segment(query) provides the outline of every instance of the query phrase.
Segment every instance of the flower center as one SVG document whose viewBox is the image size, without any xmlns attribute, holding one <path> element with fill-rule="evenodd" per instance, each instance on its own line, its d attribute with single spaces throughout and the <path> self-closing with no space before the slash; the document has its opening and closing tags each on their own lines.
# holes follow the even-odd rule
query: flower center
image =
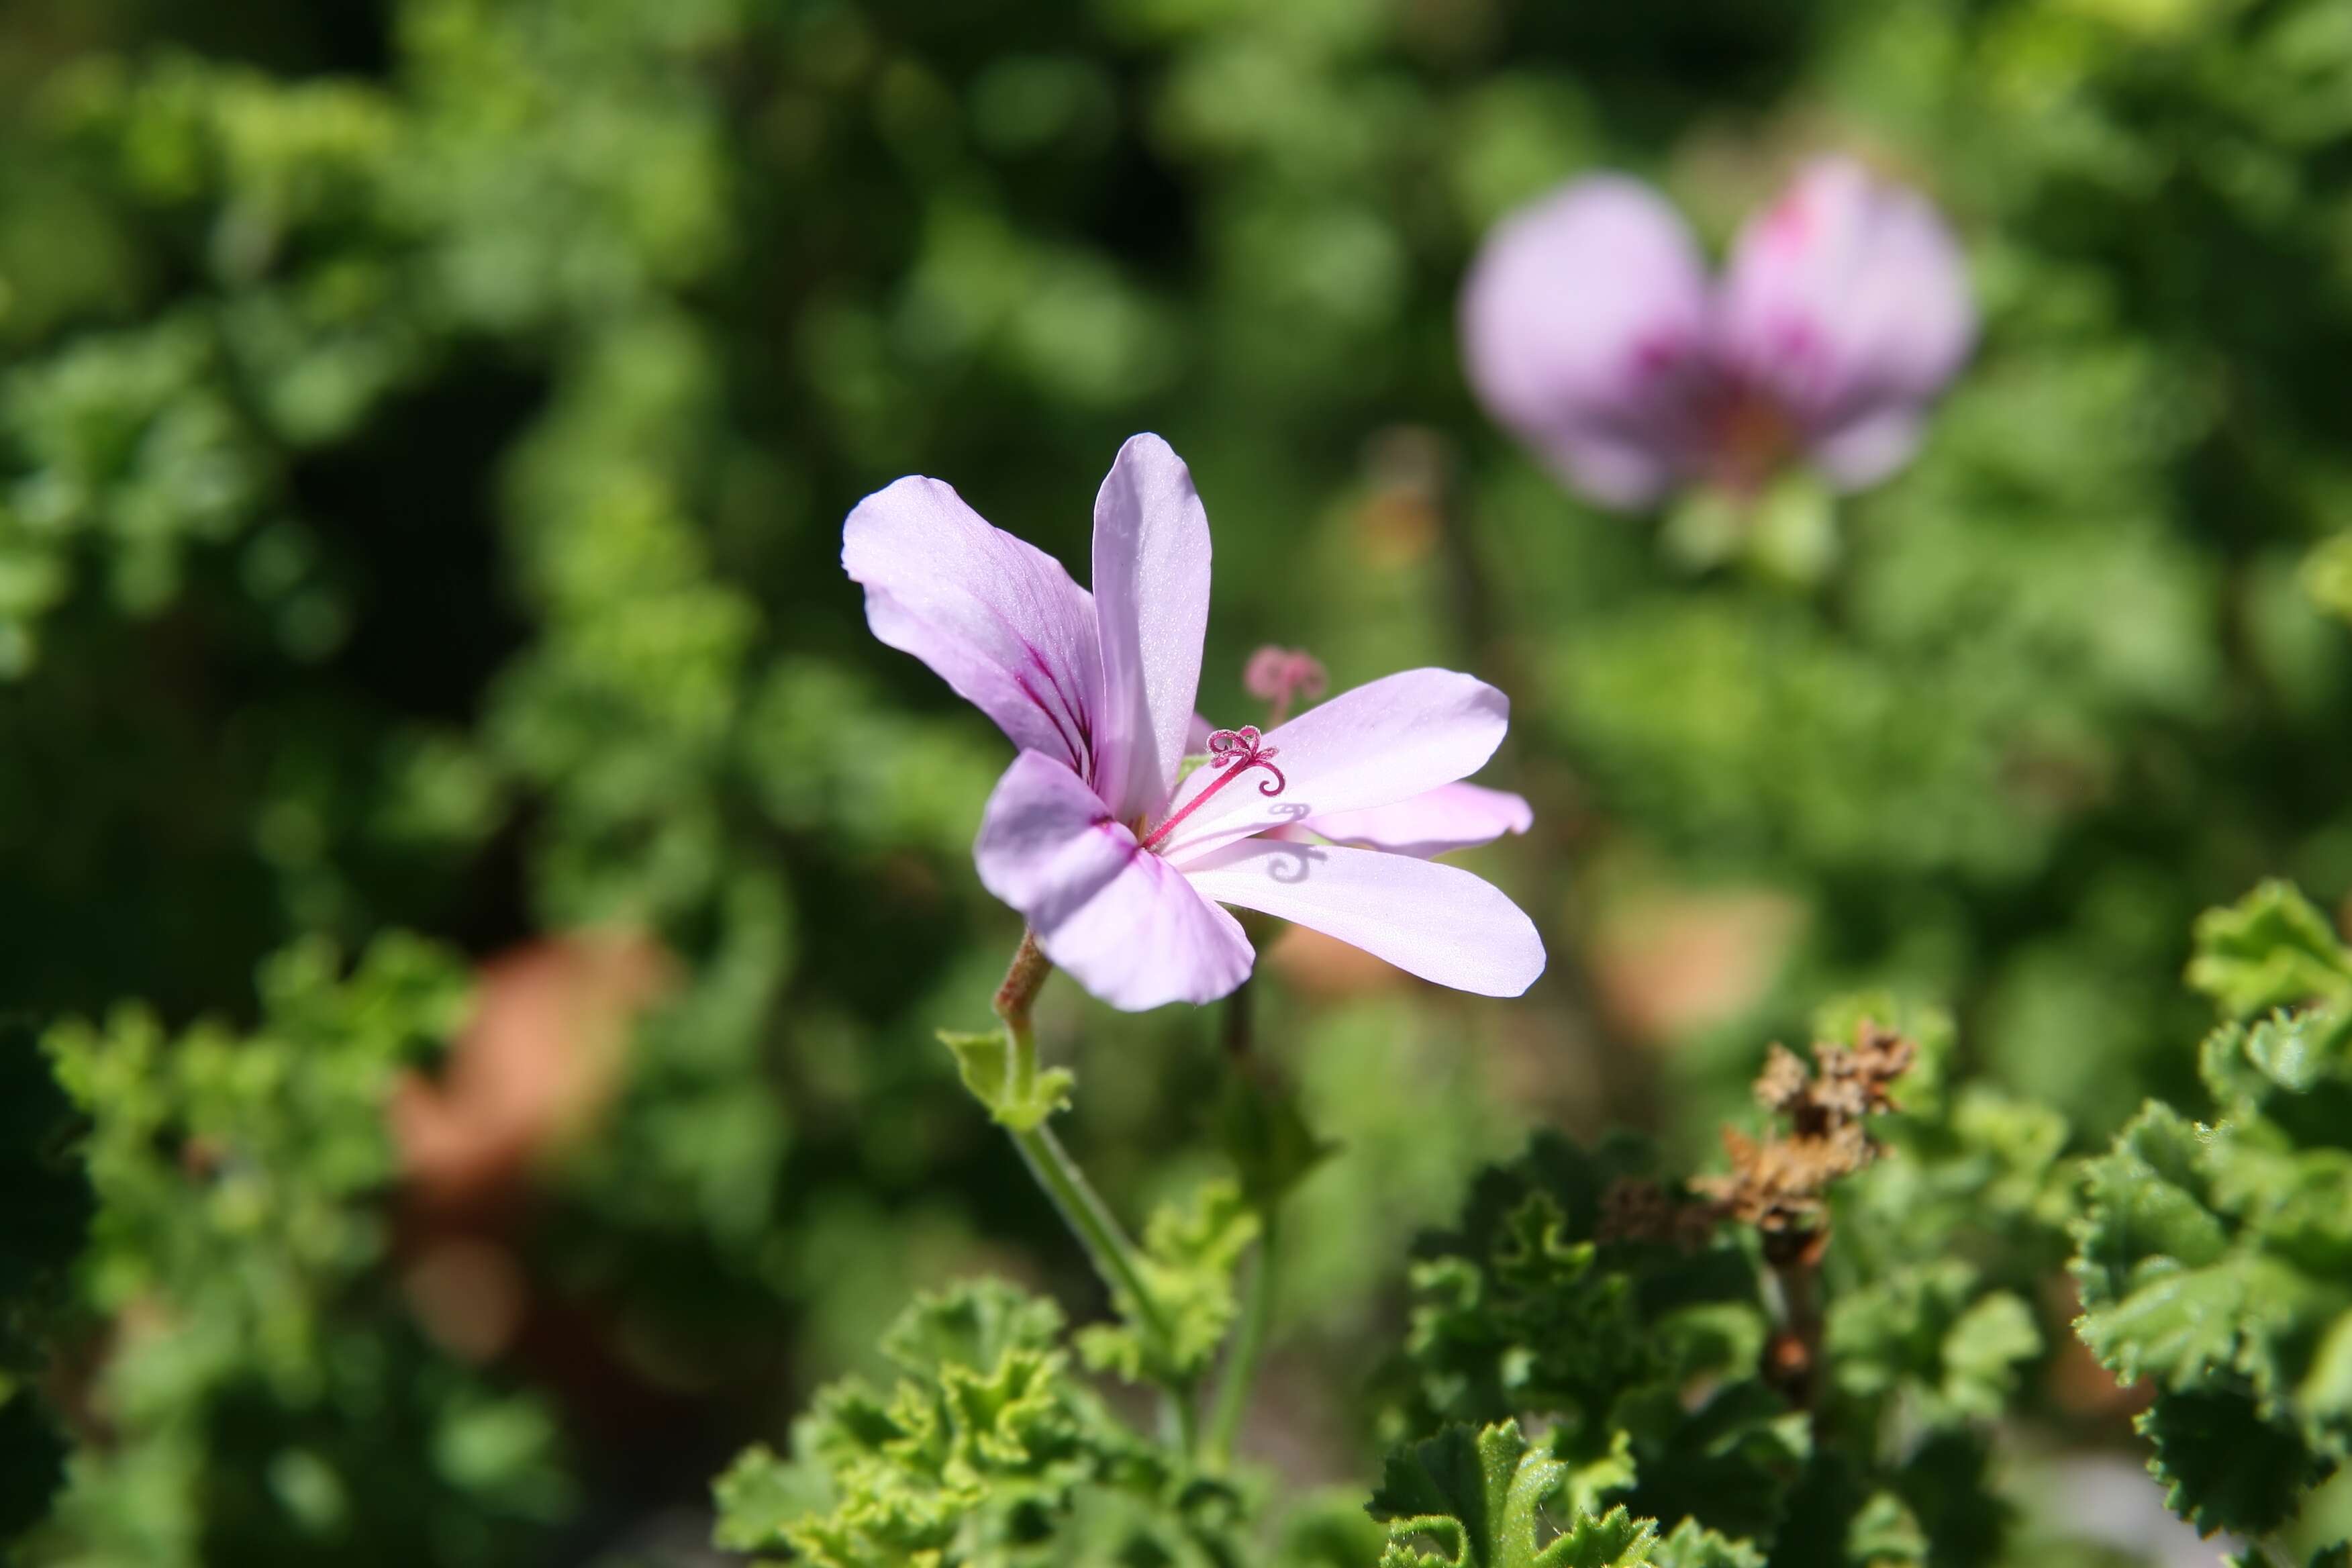
<svg viewBox="0 0 2352 1568">
<path fill-rule="evenodd" d="M 1286 786 L 1286 778 L 1270 759 L 1278 753 L 1276 748 L 1265 746 L 1260 731 L 1255 726 L 1244 726 L 1237 730 L 1220 730 L 1208 736 L 1209 767 L 1218 774 L 1198 795 L 1160 823 L 1140 844 L 1147 850 L 1153 849 L 1180 824 L 1236 778 L 1254 768 L 1262 768 L 1273 777 L 1258 782 L 1261 795 L 1270 797 L 1281 794 Z"/>
<path fill-rule="evenodd" d="M 1712 473 L 1717 481 L 1738 495 L 1752 498 L 1800 447 L 1800 430 L 1793 417 L 1768 390 L 1738 379 L 1716 397 L 1707 416 Z"/>
</svg>

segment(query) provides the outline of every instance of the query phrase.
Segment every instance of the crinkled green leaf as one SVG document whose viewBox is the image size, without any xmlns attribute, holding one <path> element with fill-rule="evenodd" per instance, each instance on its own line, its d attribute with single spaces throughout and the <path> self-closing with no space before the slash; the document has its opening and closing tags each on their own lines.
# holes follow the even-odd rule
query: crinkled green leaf
<svg viewBox="0 0 2352 1568">
<path fill-rule="evenodd" d="M 2323 1288 L 2276 1258 L 2242 1253 L 2204 1268 L 2147 1273 L 2144 1283 L 2120 1302 L 2084 1314 L 2077 1328 L 2091 1349 L 2127 1381 L 2151 1375 L 2170 1388 L 2189 1386 L 2234 1372 L 2253 1376 L 2267 1388 L 2278 1384 L 2276 1354 L 2280 1341 L 2309 1333 L 2315 1321 L 2333 1319 L 2332 1308 L 2347 1300 L 2343 1288 Z"/>
<path fill-rule="evenodd" d="M 2264 882 L 2234 905 L 2210 910 L 2199 919 L 2195 931 L 2196 951 L 2186 973 L 2189 985 L 2211 997 L 2225 1016 L 2245 1017 L 2273 1008 L 2352 994 L 2352 959 L 2328 920 L 2289 883 L 2274 880 Z"/>
<path fill-rule="evenodd" d="M 787 1553 L 822 1568 L 995 1568 L 999 1563 L 1044 1568 L 1129 1560 L 1210 1565 L 1230 1561 L 1230 1535 L 1244 1520 L 1238 1495 L 1220 1479 L 1181 1473 L 1165 1455 L 1122 1426 L 1068 1370 L 1055 1308 L 999 1281 L 975 1280 L 917 1300 L 885 1336 L 885 1350 L 903 1374 L 887 1394 L 851 1378 L 824 1389 L 795 1429 L 791 1461 L 757 1448 L 745 1453 L 718 1484 L 719 1542 L 731 1550 Z"/>
<path fill-rule="evenodd" d="M 1640 1568 L 1648 1562 L 1657 1536 L 1654 1521 L 1633 1517 L 1622 1505 L 1604 1514 L 1577 1513 L 1559 1535 L 1528 1562 L 1530 1568 Z"/>
<path fill-rule="evenodd" d="M 1078 1335 L 1079 1352 L 1090 1367 L 1111 1370 L 1129 1381 L 1189 1379 L 1211 1363 L 1223 1342 L 1236 1310 L 1235 1273 L 1239 1261 L 1260 1233 L 1260 1218 L 1234 1182 L 1217 1181 L 1202 1184 L 1186 1205 L 1163 1205 L 1146 1226 L 1140 1269 L 1164 1320 L 1165 1333 L 1158 1332 L 1122 1300 L 1120 1324 L 1089 1326 Z"/>
<path fill-rule="evenodd" d="M 1412 1274 L 1417 1298 L 1406 1349 L 1409 1390 L 1392 1421 L 1412 1430 L 1465 1417 L 1490 1423 L 1522 1415 L 1551 1420 L 1550 1450 L 1571 1469 L 1562 1484 L 1576 1508 L 1589 1510 L 1619 1495 L 1634 1510 L 1666 1520 L 1695 1513 L 1702 1522 L 1742 1536 L 1769 1533 L 1784 1494 L 1804 1465 L 1804 1420 L 1755 1374 L 1767 1333 L 1753 1261 L 1726 1237 L 1685 1247 L 1670 1240 L 1599 1239 L 1602 1205 L 1613 1184 L 1646 1175 L 1647 1150 L 1627 1140 L 1591 1152 L 1545 1135 L 1518 1160 L 1481 1175 L 1458 1233 L 1428 1238 Z"/>
<path fill-rule="evenodd" d="M 1427 1384 L 1436 1416 L 1478 1414 L 1492 1421 L 1523 1409 L 1596 1420 L 1628 1385 L 1731 1372 L 1762 1336 L 1753 1268 L 1734 1247 L 1717 1244 L 1688 1253 L 1668 1243 L 1598 1241 L 1601 1204 L 1612 1181 L 1642 1173 L 1647 1156 L 1628 1143 L 1590 1153 L 1558 1137 L 1543 1136 L 1517 1161 L 1481 1174 L 1459 1233 L 1428 1238 L 1413 1276 L 1419 1298 L 1406 1349 Z M 1654 1340 L 1649 1324 L 1681 1323 L 1688 1331 Z M 1693 1308 L 1713 1309 L 1715 1317 L 1684 1317 Z"/>
<path fill-rule="evenodd" d="M 2168 1503 L 2205 1535 L 2225 1531 L 2261 1533 L 2283 1524 L 2297 1509 L 2305 1488 L 2318 1479 L 2320 1468 L 2292 1426 L 2264 1419 L 2252 1397 L 2217 1389 L 2163 1394 L 2136 1421 L 2136 1427 L 2155 1445 L 2148 1468 L 2164 1488 Z"/>
<path fill-rule="evenodd" d="M 1562 1487 L 1569 1468 L 1552 1454 L 1528 1445 L 1515 1421 L 1476 1429 L 1456 1426 L 1391 1455 L 1368 1510 L 1389 1525 L 1389 1542 L 1381 1558 L 1381 1568 L 1632 1568 L 1642 1562 L 1655 1528 L 1617 1508 L 1604 1516 L 1577 1515 L 1563 1531 L 1556 1531 L 1547 1511 Z"/>
<path fill-rule="evenodd" d="M 1962 1159 L 1971 1163 L 1966 1176 L 1982 1202 L 1998 1213 L 2028 1215 L 2046 1224 L 2066 1217 L 2065 1194 L 2060 1159 L 2068 1139 L 2065 1119 L 2048 1108 L 2004 1095 L 1979 1085 L 1971 1085 L 1959 1093 L 1950 1120 Z"/>
<path fill-rule="evenodd" d="M 2158 1393 L 2141 1421 L 2172 1506 L 2204 1530 L 2266 1531 L 2298 1508 L 2302 1490 L 2352 1453 L 2352 1026 L 2346 1006 L 2345 952 L 2319 913 L 2284 885 L 2268 884 L 2233 909 L 2214 912 L 2199 931 L 2205 984 L 2233 1011 L 2317 1000 L 2315 1005 L 2215 1029 L 2201 1046 L 2200 1068 L 2221 1115 L 2210 1128 L 2151 1104 L 2090 1167 L 2090 1195 L 2073 1266 L 2085 1310 L 2075 1327 L 2095 1355 L 2126 1379 L 2151 1379 Z"/>
<path fill-rule="evenodd" d="M 1985 1289 L 1979 1269 L 1958 1259 L 1905 1268 L 1838 1297 L 1831 1308 L 1826 1340 L 1834 1381 L 1844 1397 L 1867 1403 L 1902 1393 L 1909 1398 L 1912 1418 L 1932 1425 L 1997 1418 L 2017 1385 L 2019 1364 L 2038 1355 L 2042 1343 L 2030 1308 L 2012 1293 Z"/>
<path fill-rule="evenodd" d="M 2200 1052 L 2200 1071 L 2222 1117 L 2235 1121 L 2274 1121 L 2300 1144 L 2342 1147 L 2343 1129 L 2352 1118 L 2352 1008 L 2332 1005 L 2274 1015 L 2249 1025 L 2225 1026 L 2210 1036 Z"/>
<path fill-rule="evenodd" d="M 1977 1270 L 1958 1259 L 1946 1259 L 1931 1265 L 1910 1268 L 1840 1295 L 1830 1310 L 1824 1342 L 1839 1385 L 1853 1397 L 1872 1397 L 1884 1394 L 1906 1383 L 1933 1388 L 1939 1381 L 1940 1345 L 1978 1282 Z"/>
<path fill-rule="evenodd" d="M 2228 1229 L 2209 1203 L 2210 1179 L 2205 1163 L 2207 1132 L 2167 1106 L 2151 1103 L 2116 1139 L 2111 1152 L 2087 1166 L 2088 1205 L 2076 1230 L 2077 1250 L 2072 1268 L 2084 1304 L 2095 1310 L 2119 1300 L 2139 1287 L 2147 1272 L 2163 1275 L 2216 1261 L 2228 1248 Z"/>
<path fill-rule="evenodd" d="M 823 1489 L 810 1475 L 797 1472 L 764 1445 L 756 1445 L 741 1453 L 713 1484 L 717 1517 L 713 1540 L 723 1550 L 751 1553 L 787 1551 L 786 1527 L 794 1520 L 822 1506 Z"/>
<path fill-rule="evenodd" d="M 1882 1568 L 1885 1565 L 1919 1563 L 1927 1561 L 1931 1546 L 1915 1513 L 1900 1496 L 1887 1490 L 1873 1494 L 1853 1517 L 1845 1539 L 1845 1561 L 1858 1568 Z"/>
<path fill-rule="evenodd" d="M 1979 1297 L 1960 1316 L 1944 1338 L 1940 1348 L 1945 1377 L 1941 1392 L 1952 1409 L 1987 1422 L 2000 1415 L 2016 1391 L 2021 1366 L 2038 1355 L 2043 1347 L 2042 1336 L 2029 1303 L 2012 1293 L 1998 1292 Z"/>
<path fill-rule="evenodd" d="M 1752 1542 L 1727 1537 L 1700 1526 L 1695 1520 L 1685 1518 L 1673 1531 L 1649 1547 L 1646 1560 L 1655 1568 L 1761 1568 L 1766 1556 Z"/>
<path fill-rule="evenodd" d="M 980 1279 L 950 1290 L 919 1298 L 886 1330 L 879 1342 L 882 1352 L 901 1371 L 913 1377 L 937 1377 L 948 1367 L 984 1372 L 1000 1364 L 1009 1353 L 1022 1351 L 1042 1355 L 1054 1350 L 1066 1321 L 1055 1303 L 994 1280 Z"/>
</svg>

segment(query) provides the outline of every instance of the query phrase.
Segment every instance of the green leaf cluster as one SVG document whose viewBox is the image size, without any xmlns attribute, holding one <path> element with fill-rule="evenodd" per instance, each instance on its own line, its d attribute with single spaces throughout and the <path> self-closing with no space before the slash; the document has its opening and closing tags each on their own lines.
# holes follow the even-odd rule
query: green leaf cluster
<svg viewBox="0 0 2352 1568">
<path fill-rule="evenodd" d="M 881 1348 L 898 1375 L 887 1393 L 856 1378 L 827 1387 L 795 1427 L 789 1460 L 760 1447 L 744 1453 L 717 1484 L 719 1544 L 732 1551 L 790 1555 L 821 1568 L 939 1568 L 1150 1562 L 1205 1567 L 1240 1563 L 1244 1498 L 1227 1482 L 1191 1472 L 1123 1424 L 1071 1371 L 1059 1309 L 1003 1282 L 979 1279 L 918 1300 L 884 1337 Z"/>
<path fill-rule="evenodd" d="M 434 1058 L 457 1025 L 467 997 L 467 972 L 450 953 L 412 938 L 380 941 L 350 973 L 324 942 L 289 949 L 261 971 L 261 1019 L 250 1032 L 204 1023 L 174 1037 L 148 1010 L 125 1006 L 101 1025 L 62 1024 L 45 1041 L 58 1079 L 84 1118 L 78 1146 L 98 1203 L 79 1268 L 105 1333 L 68 1399 L 107 1422 L 111 1440 L 82 1450 L 36 1549 L 40 1563 L 180 1564 L 317 1554 L 362 1564 L 401 1561 L 424 1527 L 450 1561 L 488 1563 L 571 1500 L 555 1420 L 539 1399 L 498 1389 L 427 1345 L 380 1288 L 394 1261 L 389 1197 L 396 1159 L 384 1110 L 394 1075 Z"/>
<path fill-rule="evenodd" d="M 2259 1018 L 2225 1022 L 2203 1041 L 2200 1068 L 2214 1110 L 2208 1123 L 2152 1101 L 2089 1169 L 2089 1206 L 2077 1230 L 2073 1270 L 2084 1309 L 2076 1329 L 2091 1350 L 2126 1382 L 2152 1384 L 2156 1398 L 2139 1422 L 2172 1506 L 2203 1531 L 2270 1531 L 2295 1514 L 2308 1489 L 2352 1457 L 2352 1010 L 2344 985 L 2352 962 L 2326 922 L 2293 889 L 2273 883 L 2201 921 L 2191 979 L 2231 1014 L 2275 1008 Z"/>
<path fill-rule="evenodd" d="M 2265 881 L 2235 904 L 2209 910 L 2196 923 L 2194 954 L 2185 974 L 2189 986 L 2209 996 L 2226 1017 L 2244 1019 L 2277 1008 L 2352 998 L 2352 960 L 2329 921 L 2289 882 Z"/>
<path fill-rule="evenodd" d="M 1124 1321 L 1118 1325 L 1091 1325 L 1080 1331 L 1076 1342 L 1083 1360 L 1092 1368 L 1112 1370 L 1127 1381 L 1186 1384 L 1210 1368 L 1236 1315 L 1235 1273 L 1241 1260 L 1261 1234 L 1262 1219 L 1236 1182 L 1214 1181 L 1203 1184 L 1185 1203 L 1162 1205 L 1152 1214 L 1143 1235 L 1139 1270 L 1164 1322 L 1158 1333 L 1139 1321 L 1131 1303 L 1120 1302 Z"/>
<path fill-rule="evenodd" d="M 1507 1447 L 1566 1517 L 1598 1514 L 1613 1500 L 1634 1514 L 1728 1536 L 1775 1564 L 1925 1559 L 1931 1540 L 1938 1563 L 1985 1563 L 2000 1550 L 2010 1514 L 1991 1489 L 1990 1430 L 2019 1406 L 2048 1343 L 2032 1302 L 2042 1278 L 2065 1256 L 2074 1179 L 2062 1118 L 1955 1079 L 1949 1020 L 1885 995 L 1843 997 L 1822 1009 L 1816 1037 L 1844 1038 L 1862 1017 L 1897 1021 L 1918 1047 L 1912 1068 L 1893 1088 L 1898 1110 L 1871 1119 L 1881 1156 L 1832 1185 L 1820 1264 L 1769 1265 L 1759 1237 L 1740 1235 L 1655 1172 L 1649 1150 L 1623 1138 L 1587 1150 L 1549 1133 L 1477 1182 L 1457 1230 L 1423 1240 L 1413 1275 L 1418 1301 L 1382 1421 L 1407 1440 L 1452 1422 L 1449 1449 L 1398 1450 L 1402 1472 L 1480 1469 L 1471 1454 Z M 1818 1364 L 1796 1379 L 1774 1372 L 1798 1310 L 1819 1314 Z M 1496 1434 L 1515 1418 L 1543 1433 L 1533 1458 Z M 1629 1182 L 1647 1183 L 1646 1222 L 1628 1223 L 1623 1194 Z M 1433 1535 L 1459 1557 L 1456 1536 Z"/>
<path fill-rule="evenodd" d="M 2066 1257 L 2078 1168 L 2064 1154 L 2070 1131 L 2060 1113 L 1978 1082 L 1952 1083 L 1957 1040 L 1948 1016 L 1881 994 L 1837 999 L 1823 1007 L 1814 1027 L 1821 1037 L 1839 1037 L 1862 1015 L 1897 1019 L 1920 1047 L 1916 1066 L 1896 1085 L 1897 1108 L 1874 1129 L 1885 1153 L 1832 1190 L 1825 1336 L 1831 1397 L 1839 1423 L 1870 1434 L 1906 1428 L 1914 1446 L 1948 1458 L 1978 1445 L 1982 1428 L 2011 1408 L 2048 1344 L 2032 1301 L 2045 1279 Z"/>
<path fill-rule="evenodd" d="M 1481 1174 L 1456 1231 L 1423 1239 L 1412 1276 L 1417 1299 L 1384 1429 L 1406 1436 L 1447 1423 L 1486 1424 L 1538 1416 L 1549 1425 L 1549 1451 L 1567 1466 L 1578 1507 L 1623 1493 L 1637 1510 L 1674 1521 L 1691 1514 L 1741 1535 L 1769 1532 L 1810 1444 L 1805 1419 L 1756 1375 L 1769 1327 L 1753 1258 L 1726 1235 L 1688 1248 L 1666 1239 L 1601 1238 L 1602 1205 L 1615 1183 L 1650 1178 L 1652 1157 L 1644 1144 L 1622 1139 L 1590 1152 L 1558 1135 L 1540 1134 L 1519 1159 Z"/>
<path fill-rule="evenodd" d="M 1662 1541 L 1654 1521 L 1632 1516 L 1622 1505 L 1601 1511 L 1577 1501 L 1571 1468 L 1550 1449 L 1529 1443 L 1515 1420 L 1478 1428 L 1457 1425 L 1391 1454 L 1367 1510 L 1389 1531 L 1378 1568 L 1762 1568 L 1763 1555 L 1747 1542 L 1727 1539 L 1686 1520 Z"/>
</svg>

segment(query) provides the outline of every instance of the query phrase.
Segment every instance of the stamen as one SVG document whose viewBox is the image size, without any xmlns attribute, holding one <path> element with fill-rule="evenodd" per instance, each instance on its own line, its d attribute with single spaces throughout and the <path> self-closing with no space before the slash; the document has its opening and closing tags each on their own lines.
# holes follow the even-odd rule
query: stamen
<svg viewBox="0 0 2352 1568">
<path fill-rule="evenodd" d="M 1198 795 L 1159 825 L 1141 843 L 1142 849 L 1152 849 L 1178 826 L 1232 781 L 1253 768 L 1264 768 L 1273 778 L 1258 782 L 1261 795 L 1271 798 L 1286 789 L 1286 778 L 1270 759 L 1278 753 L 1276 748 L 1263 746 L 1261 731 L 1255 726 L 1244 726 L 1237 730 L 1220 730 L 1208 736 L 1209 767 L 1220 773 Z"/>
</svg>

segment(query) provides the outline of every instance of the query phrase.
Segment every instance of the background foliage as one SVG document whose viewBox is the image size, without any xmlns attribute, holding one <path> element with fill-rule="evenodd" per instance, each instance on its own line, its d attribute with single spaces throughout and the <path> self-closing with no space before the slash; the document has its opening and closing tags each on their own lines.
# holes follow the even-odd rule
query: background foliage
<svg viewBox="0 0 2352 1568">
<path fill-rule="evenodd" d="M 2352 886 L 2352 26 L 2334 0 L 1722 0 L 1650 9 L 1515 0 L 19 0 L 0 17 L 0 1517 L 28 1563 L 697 1562 L 709 1530 L 706 1484 L 853 1371 L 908 1402 L 1055 1368 L 1035 1410 L 1090 1542 L 1151 1539 L 1136 1561 L 1224 1561 L 1265 1499 L 1185 1494 L 1066 1368 L 1057 1320 L 1104 1304 L 931 1036 L 982 1019 L 1018 931 L 969 868 L 1002 741 L 911 661 L 871 641 L 835 556 L 850 504 L 911 470 L 1068 560 L 1080 558 L 1094 485 L 1120 439 L 1156 428 L 1192 464 L 1220 552 L 1203 707 L 1251 718 L 1240 670 L 1273 639 L 1314 650 L 1339 686 L 1419 661 L 1467 668 L 1513 693 L 1513 745 L 1488 775 L 1537 803 L 1538 830 L 1477 859 L 1544 927 L 1549 977 L 1503 1006 L 1409 989 L 1302 940 L 1256 988 L 1257 1036 L 1340 1149 L 1299 1188 L 1284 1333 L 1245 1447 L 1338 1510 L 1289 1510 L 1283 1548 L 1305 1562 L 1367 1561 L 1381 1532 L 1355 1512 L 1389 1444 L 1450 1443 L 1556 1512 L 1576 1472 L 1633 1510 L 1557 1561 L 1747 1563 L 1792 1508 L 1862 1559 L 2127 1549 L 1940 1525 L 1938 1503 L 1997 1480 L 2003 1453 L 2133 1453 L 2124 1404 L 2072 1353 L 2060 1268 L 2073 1179 L 2056 1162 L 2122 1141 L 2093 1166 L 2077 1279 L 2100 1356 L 2164 1389 L 2145 1417 L 2175 1471 L 2256 1431 L 2325 1469 L 2342 1450 L 2339 1027 L 2332 1012 L 2193 1040 L 2208 1016 L 2180 979 L 2196 915 L 2287 876 L 2323 901 Z M 1696 573 L 1652 521 L 1594 513 L 1475 413 L 1452 327 L 1460 271 L 1487 225 L 1582 170 L 1626 166 L 1662 182 L 1718 243 L 1804 153 L 1855 150 L 1929 192 L 1960 230 L 1988 321 L 1921 458 L 1844 507 L 1824 554 Z M 1649 1135 L 1676 1172 L 1823 995 L 1867 985 L 1948 1005 L 1958 1026 L 1850 1190 L 1826 1268 L 1836 1471 L 1741 1370 L 1761 1329 L 1752 1266 L 1669 1293 L 1664 1337 L 1641 1266 L 1594 1268 L 1588 1161 L 1606 1127 Z M 645 933 L 668 956 L 610 1082 L 452 1200 L 418 1164 L 401 1104 L 441 1082 L 501 955 L 569 931 Z M 1213 1019 L 1120 1016 L 1048 993 L 1048 1048 L 1081 1069 L 1071 1138 L 1124 1211 L 1221 1171 Z M 2328 920 L 2305 905 L 2199 984 L 2249 1017 L 2342 990 Z M 2162 1258 L 2214 1289 L 2277 1297 L 2289 1350 L 2176 1342 L 2147 1299 Z M 1568 1368 L 1513 1354 L 1528 1324 L 1613 1323 L 1628 1356 Z M 932 1298 L 878 1355 L 874 1329 L 927 1289 L 986 1266 L 1067 1310 L 979 1289 Z M 1458 1517 L 1409 1462 L 1386 1483 L 1402 1517 Z M 951 1353 L 921 1348 L 922 1323 L 979 1313 L 999 1326 Z M 1529 1468 L 1513 1415 L 1590 1440 Z M 2167 1206 L 2158 1236 L 2114 1240 L 2118 1195 Z M 2268 1530 L 2267 1500 L 2238 1489 L 2205 1521 Z M 1643 1389 L 1724 1383 L 1699 1417 Z M 2180 1117 L 2230 1136 L 2183 1164 Z"/>
</svg>

